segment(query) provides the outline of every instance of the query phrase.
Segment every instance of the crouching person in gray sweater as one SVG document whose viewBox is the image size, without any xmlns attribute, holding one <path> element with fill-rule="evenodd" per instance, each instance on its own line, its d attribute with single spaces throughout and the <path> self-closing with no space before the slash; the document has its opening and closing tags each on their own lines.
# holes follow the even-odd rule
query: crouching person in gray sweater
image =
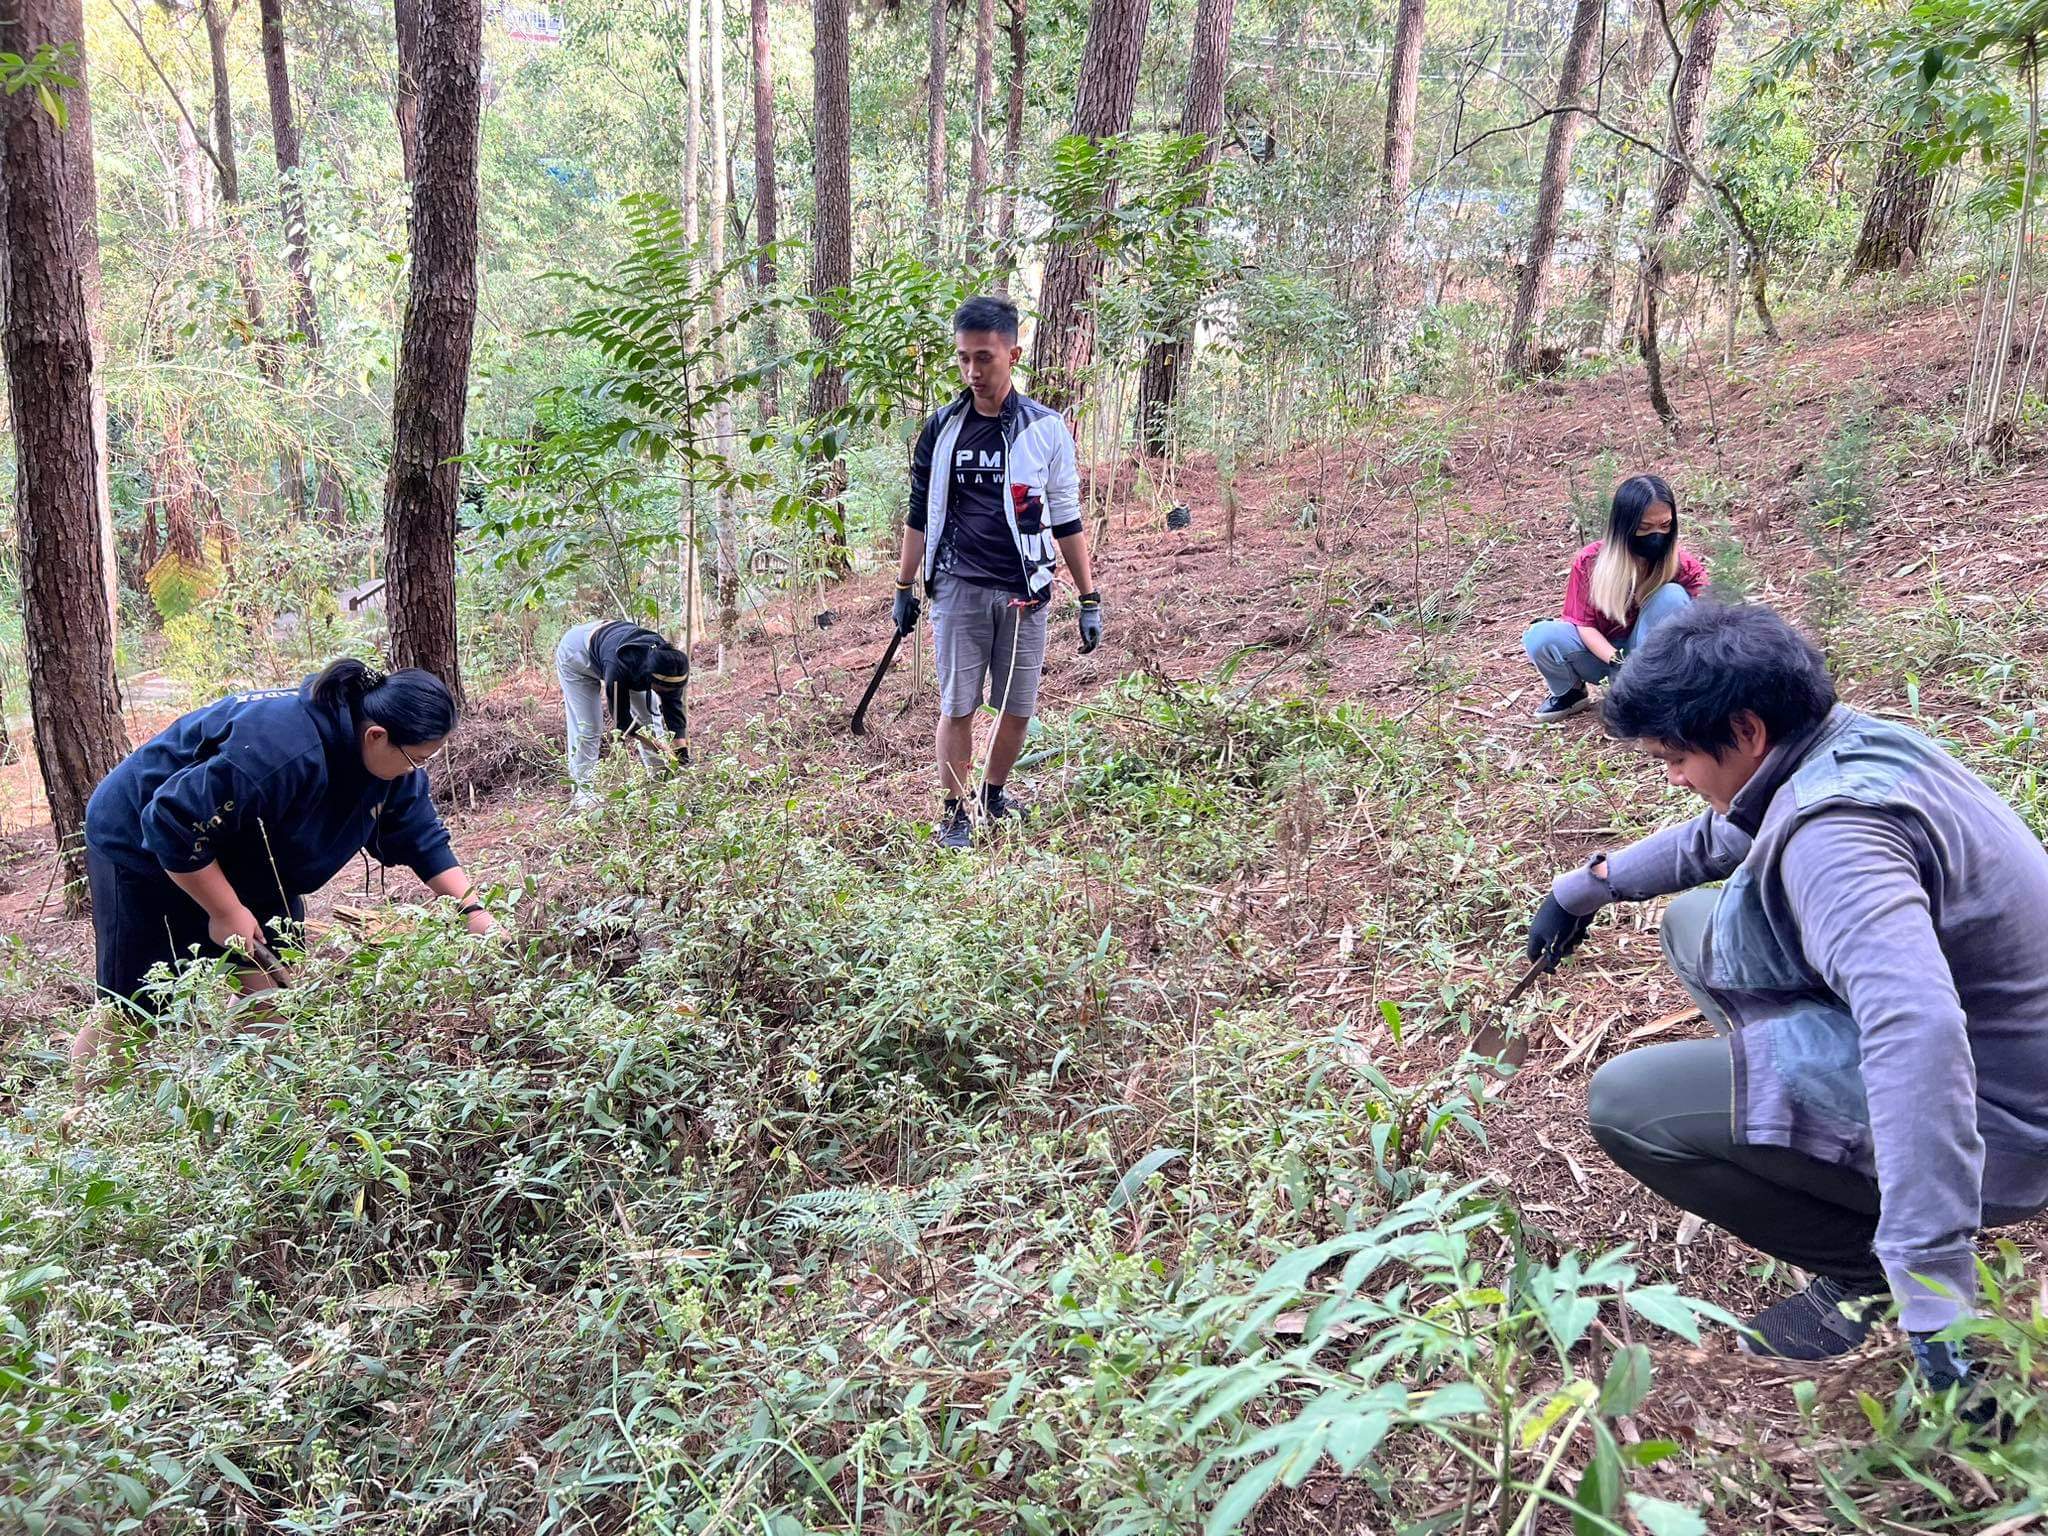
<svg viewBox="0 0 2048 1536">
<path fill-rule="evenodd" d="M 1658 1194 L 1814 1277 L 1807 1289 L 1752 1318 L 1748 1349 L 1795 1360 L 1825 1360 L 1859 1346 L 1892 1299 L 1926 1382 L 1941 1389 L 1969 1379 L 1962 1346 L 1933 1336 L 1970 1313 L 1976 1290 L 1972 1242 L 1979 1230 L 2022 1221 L 2048 1205 L 2048 852 L 2000 796 L 1920 733 L 1840 706 L 1819 652 L 1784 620 L 1763 607 L 1700 605 L 1673 618 L 1624 668 L 1603 706 L 1609 734 L 1634 742 L 1710 805 L 1705 814 L 1560 876 L 1532 924 L 1528 954 L 1555 969 L 1606 903 L 1677 894 L 1661 924 L 1665 957 L 1718 1036 L 1647 1046 L 1609 1060 L 1590 1084 L 1590 1128 L 1613 1161 Z"/>
</svg>

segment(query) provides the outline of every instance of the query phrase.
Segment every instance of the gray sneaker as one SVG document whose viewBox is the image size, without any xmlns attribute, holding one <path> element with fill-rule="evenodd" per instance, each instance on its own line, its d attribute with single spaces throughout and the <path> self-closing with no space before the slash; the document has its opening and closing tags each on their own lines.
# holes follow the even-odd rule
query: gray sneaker
<svg viewBox="0 0 2048 1536">
<path fill-rule="evenodd" d="M 968 802 L 957 799 L 948 799 L 937 829 L 937 840 L 942 847 L 953 849 L 968 849 L 973 839 L 973 812 Z"/>
</svg>

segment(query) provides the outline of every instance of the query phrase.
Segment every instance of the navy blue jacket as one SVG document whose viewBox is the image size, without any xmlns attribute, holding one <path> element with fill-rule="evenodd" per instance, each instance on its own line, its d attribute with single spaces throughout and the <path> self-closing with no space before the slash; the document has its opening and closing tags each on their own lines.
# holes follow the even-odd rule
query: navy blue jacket
<svg viewBox="0 0 2048 1536">
<path fill-rule="evenodd" d="M 92 848 L 118 866 L 145 875 L 192 872 L 217 861 L 240 897 L 253 906 L 317 891 L 362 850 L 388 865 L 403 863 L 427 880 L 459 863 L 434 805 L 424 769 L 388 782 L 367 773 L 360 756 L 361 719 L 349 705 L 322 706 L 311 699 L 310 681 L 299 689 L 240 693 L 183 716 L 133 752 L 98 786 L 88 806 L 85 835 Z"/>
</svg>

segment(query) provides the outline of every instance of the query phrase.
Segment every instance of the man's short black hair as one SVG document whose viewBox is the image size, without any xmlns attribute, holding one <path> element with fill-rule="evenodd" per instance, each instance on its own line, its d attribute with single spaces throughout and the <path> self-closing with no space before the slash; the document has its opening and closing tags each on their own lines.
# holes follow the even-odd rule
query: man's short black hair
<svg viewBox="0 0 2048 1536">
<path fill-rule="evenodd" d="M 1764 606 L 1699 602 L 1658 627 L 1642 650 L 1631 652 L 1609 690 L 1602 715 L 1609 734 L 1622 739 L 1651 740 L 1681 751 L 1704 751 L 1718 758 L 1735 745 L 1734 717 L 1745 710 L 1757 716 L 1773 744 L 1795 737 L 1822 722 L 1837 701 L 1836 688 L 1816 647 L 1779 614 Z"/>
<path fill-rule="evenodd" d="M 1019 314 L 1015 305 L 1007 299 L 993 296 L 978 296 L 965 301 L 956 312 L 953 321 L 953 333 L 990 332 L 1000 334 L 1014 344 L 1019 334 Z"/>
</svg>

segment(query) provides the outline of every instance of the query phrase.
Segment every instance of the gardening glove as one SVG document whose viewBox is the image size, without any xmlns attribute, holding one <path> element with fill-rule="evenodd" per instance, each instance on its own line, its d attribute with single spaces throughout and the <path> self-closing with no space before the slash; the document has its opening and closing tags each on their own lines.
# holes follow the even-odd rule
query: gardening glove
<svg viewBox="0 0 2048 1536">
<path fill-rule="evenodd" d="M 1590 929 L 1593 915 L 1576 915 L 1564 908 L 1553 894 L 1547 895 L 1531 923 L 1526 954 L 1530 962 L 1544 961 L 1545 974 L 1553 973 L 1561 962 L 1576 949 Z"/>
<path fill-rule="evenodd" d="M 1079 597 L 1078 624 L 1081 643 L 1079 654 L 1086 655 L 1094 651 L 1100 644 L 1102 637 L 1102 613 L 1099 592 L 1088 592 Z"/>
<path fill-rule="evenodd" d="M 914 583 L 899 583 L 896 590 L 892 614 L 896 635 L 901 636 L 907 635 L 916 627 L 922 607 L 915 596 Z"/>
</svg>

